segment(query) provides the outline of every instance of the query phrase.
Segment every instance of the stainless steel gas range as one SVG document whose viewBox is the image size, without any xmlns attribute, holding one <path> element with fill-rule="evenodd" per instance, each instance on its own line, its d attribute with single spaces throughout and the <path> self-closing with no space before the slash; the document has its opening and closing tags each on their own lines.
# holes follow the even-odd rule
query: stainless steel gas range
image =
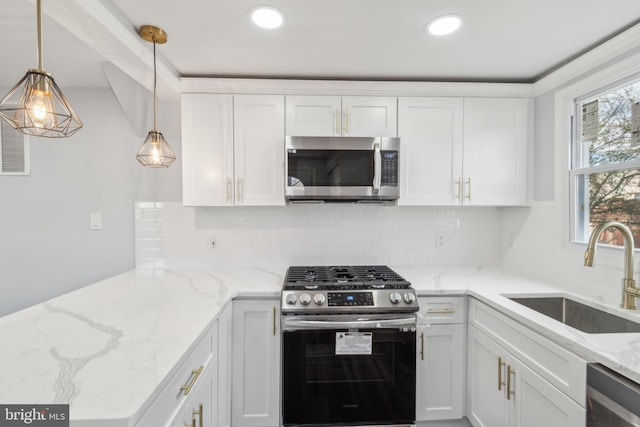
<svg viewBox="0 0 640 427">
<path fill-rule="evenodd" d="M 319 425 L 411 425 L 415 423 L 416 337 L 416 312 L 418 308 L 415 292 L 410 283 L 386 266 L 301 266 L 289 268 L 283 285 L 281 307 L 282 341 L 283 345 L 282 416 L 283 426 Z"/>
</svg>

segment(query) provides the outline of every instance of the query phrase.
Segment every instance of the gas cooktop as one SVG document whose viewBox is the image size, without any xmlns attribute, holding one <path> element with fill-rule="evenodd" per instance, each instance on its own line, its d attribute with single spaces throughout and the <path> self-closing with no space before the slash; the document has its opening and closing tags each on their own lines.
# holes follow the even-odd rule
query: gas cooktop
<svg viewBox="0 0 640 427">
<path fill-rule="evenodd" d="M 284 290 L 299 290 L 306 289 L 310 290 L 327 289 L 404 289 L 409 288 L 411 284 L 387 266 L 377 265 L 366 265 L 361 266 L 295 266 L 289 267 L 283 286 Z"/>
</svg>

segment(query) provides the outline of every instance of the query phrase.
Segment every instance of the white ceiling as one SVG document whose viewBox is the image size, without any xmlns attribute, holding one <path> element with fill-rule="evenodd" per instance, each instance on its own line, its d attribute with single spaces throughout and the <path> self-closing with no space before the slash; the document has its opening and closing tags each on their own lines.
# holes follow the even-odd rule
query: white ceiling
<svg viewBox="0 0 640 427">
<path fill-rule="evenodd" d="M 168 33 L 168 43 L 158 47 L 158 54 L 167 75 L 355 79 L 477 81 L 532 82 L 569 60 L 640 21 L 640 0 L 482 0 L 203 0 L 43 0 L 45 47 L 44 68 L 55 76 L 60 86 L 106 86 L 99 62 L 109 60 L 124 68 L 139 66 L 148 74 L 150 44 L 136 37 L 135 28 L 145 24 L 160 26 Z M 0 87 L 12 86 L 28 69 L 36 67 L 35 0 L 3 0 L 0 12 L 0 55 Z M 248 19 L 248 10 L 259 4 L 270 4 L 284 11 L 287 20 L 282 28 L 272 31 L 256 28 Z M 446 13 L 463 15 L 463 28 L 455 34 L 439 38 L 425 34 L 423 28 L 430 19 Z"/>
</svg>

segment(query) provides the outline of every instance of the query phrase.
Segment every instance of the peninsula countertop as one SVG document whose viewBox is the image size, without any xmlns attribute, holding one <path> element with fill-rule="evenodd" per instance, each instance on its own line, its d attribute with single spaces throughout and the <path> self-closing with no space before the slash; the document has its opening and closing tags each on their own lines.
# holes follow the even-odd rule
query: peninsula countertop
<svg viewBox="0 0 640 427">
<path fill-rule="evenodd" d="M 271 268 L 232 268 L 207 271 L 170 271 L 141 269 L 124 273 L 1 318 L 0 333 L 4 341 L 0 366 L 0 403 L 30 404 L 69 403 L 72 426 L 115 426 L 131 426 L 143 416 L 156 395 L 205 331 L 209 328 L 232 299 L 237 297 L 278 298 L 287 267 L 278 266 Z M 640 334 L 584 334 L 511 301 L 503 295 L 542 294 L 566 294 L 565 290 L 503 270 L 478 268 L 439 270 L 435 269 L 391 267 L 411 282 L 419 296 L 442 295 L 470 295 L 488 304 L 541 335 L 574 352 L 589 362 L 600 362 L 640 383 Z M 640 320 L 635 314 L 623 313 L 613 307 L 598 307 L 603 309 Z"/>
</svg>

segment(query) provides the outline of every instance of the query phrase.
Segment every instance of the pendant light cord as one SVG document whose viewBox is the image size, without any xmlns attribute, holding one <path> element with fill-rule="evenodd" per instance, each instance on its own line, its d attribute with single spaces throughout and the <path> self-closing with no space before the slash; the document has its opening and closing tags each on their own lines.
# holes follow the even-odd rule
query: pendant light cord
<svg viewBox="0 0 640 427">
<path fill-rule="evenodd" d="M 42 19 L 42 9 L 41 0 L 37 0 L 37 39 L 38 46 L 37 53 L 38 67 L 38 71 L 44 71 L 43 64 L 43 42 Z"/>
<path fill-rule="evenodd" d="M 156 41 L 154 37 L 153 46 L 154 68 L 154 80 L 153 89 L 154 107 L 153 105 L 154 111 L 154 131 L 157 132 L 157 81 L 156 58 Z"/>
</svg>

